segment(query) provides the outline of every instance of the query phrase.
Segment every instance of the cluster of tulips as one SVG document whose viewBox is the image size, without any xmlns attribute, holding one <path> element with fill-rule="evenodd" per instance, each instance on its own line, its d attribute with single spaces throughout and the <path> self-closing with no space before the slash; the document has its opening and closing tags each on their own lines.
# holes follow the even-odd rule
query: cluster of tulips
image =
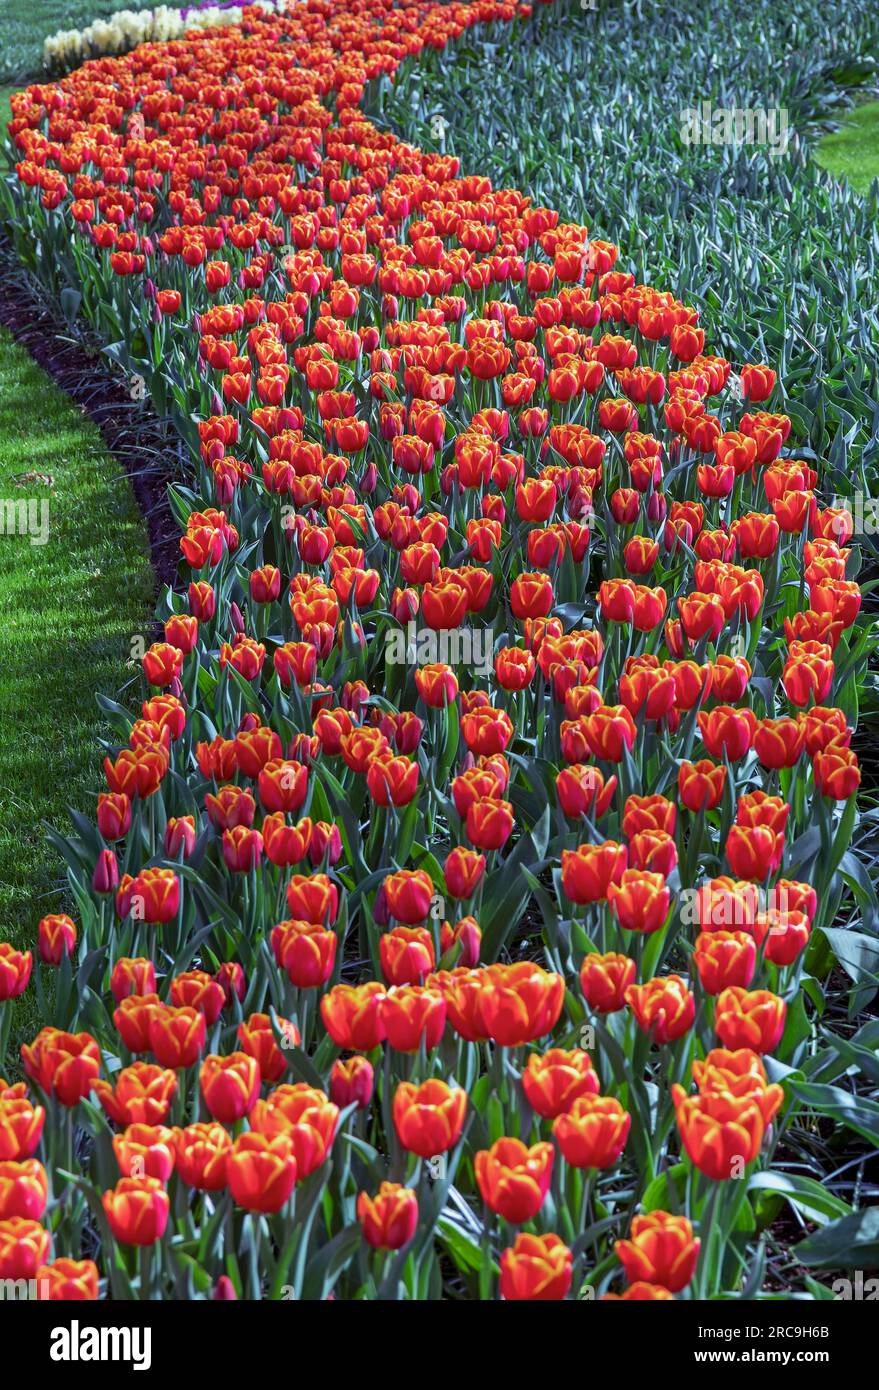
<svg viewBox="0 0 879 1390">
<path fill-rule="evenodd" d="M 399 140 L 380 124 L 381 93 L 400 64 L 486 20 L 525 24 L 531 8 L 511 0 L 307 0 L 273 16 L 249 10 L 238 27 L 145 46 L 12 97 L 18 221 L 52 267 L 71 265 L 84 310 L 191 445 L 191 477 L 170 490 L 180 530 L 180 581 L 161 601 L 162 632 L 143 649 L 137 708 L 103 702 L 119 731 L 103 762 L 105 788 L 65 842 L 71 911 L 40 920 L 34 952 L 0 944 L 0 1001 L 34 990 L 47 1023 L 20 1051 L 24 1080 L 0 1084 L 0 1278 L 35 1278 L 48 1297 L 657 1299 L 734 1294 L 745 1282 L 757 1227 L 750 1194 L 797 1110 L 785 1082 L 810 1045 L 804 977 L 824 972 L 860 775 L 842 699 L 871 641 L 847 567 L 851 516 L 820 503 L 818 461 L 799 458 L 773 369 L 710 354 L 697 311 L 621 268 L 617 248 L 528 198 Z"/>
</svg>

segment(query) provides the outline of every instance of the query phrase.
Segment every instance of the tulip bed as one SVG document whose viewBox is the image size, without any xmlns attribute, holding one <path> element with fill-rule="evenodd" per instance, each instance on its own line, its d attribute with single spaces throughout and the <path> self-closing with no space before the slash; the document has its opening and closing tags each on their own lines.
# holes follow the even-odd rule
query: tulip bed
<svg viewBox="0 0 879 1390">
<path fill-rule="evenodd" d="M 839 980 L 833 957 L 869 959 L 875 888 L 851 845 L 858 817 L 857 691 L 876 640 L 861 605 L 849 510 L 828 504 L 823 469 L 760 352 L 720 357 L 694 307 L 635 278 L 611 241 L 376 124 L 395 72 L 489 22 L 525 37 L 531 8 L 508 0 L 455 4 L 305 0 L 279 15 L 98 61 L 12 98 L 18 249 L 57 295 L 73 295 L 112 355 L 191 446 L 192 474 L 170 489 L 180 529 L 181 583 L 162 597 L 163 639 L 144 652 L 142 708 L 101 703 L 118 725 L 93 818 L 76 813 L 74 839 L 58 837 L 76 910 L 40 920 L 34 953 L 0 945 L 0 1059 L 17 996 L 34 991 L 47 1025 L 20 1049 L 25 1080 L 0 1087 L 0 1278 L 34 1278 L 50 1298 L 647 1299 L 772 1296 L 766 1269 L 783 1203 L 805 1235 L 790 1263 L 835 1267 L 856 1257 L 863 1213 L 807 1171 L 810 1141 L 831 1157 L 846 1130 L 877 1147 L 876 1022 L 832 1028 L 821 1018 Z M 800 1275 L 799 1294 L 830 1295 L 818 1279 Z M 870 990 L 856 973 L 852 1013 Z"/>
</svg>

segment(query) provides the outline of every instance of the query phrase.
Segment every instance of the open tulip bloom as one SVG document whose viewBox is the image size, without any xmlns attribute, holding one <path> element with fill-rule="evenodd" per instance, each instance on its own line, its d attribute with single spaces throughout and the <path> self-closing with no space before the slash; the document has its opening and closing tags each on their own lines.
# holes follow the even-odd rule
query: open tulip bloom
<svg viewBox="0 0 879 1390">
<path fill-rule="evenodd" d="M 785 1162 L 784 1135 L 807 1106 L 837 1118 L 854 1097 L 835 1086 L 864 1048 L 831 1063 L 812 1022 L 832 960 L 826 935 L 847 893 L 871 897 L 848 856 L 860 780 L 851 685 L 874 640 L 852 572 L 849 529 L 770 364 L 730 361 L 712 350 L 712 325 L 667 288 L 640 284 L 615 245 L 443 153 L 402 142 L 380 118 L 381 94 L 395 74 L 485 23 L 525 26 L 531 7 L 516 0 L 453 3 L 307 0 L 100 60 L 11 96 L 16 239 L 60 291 L 75 287 L 92 326 L 180 433 L 189 467 L 170 497 L 179 533 L 179 576 L 160 600 L 161 637 L 144 652 L 135 713 L 116 705 L 97 806 L 65 843 L 72 909 L 34 922 L 33 950 L 0 945 L 0 1278 L 43 1278 L 52 1298 L 440 1299 L 450 1270 L 471 1298 L 505 1299 L 749 1297 L 762 1286 L 761 1234 L 783 1196 L 812 1220 L 842 1219 L 850 1208 Z M 33 993 L 41 1025 L 13 1051 L 13 1000 Z"/>
</svg>

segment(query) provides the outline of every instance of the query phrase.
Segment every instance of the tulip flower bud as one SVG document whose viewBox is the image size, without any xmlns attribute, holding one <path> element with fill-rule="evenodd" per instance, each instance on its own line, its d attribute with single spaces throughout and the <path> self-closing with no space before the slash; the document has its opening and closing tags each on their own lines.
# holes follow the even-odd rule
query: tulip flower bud
<svg viewBox="0 0 879 1390">
<path fill-rule="evenodd" d="M 92 889 L 99 894 L 112 894 L 117 888 L 119 881 L 119 874 L 117 861 L 114 852 L 110 849 L 103 849 L 99 854 L 92 877 Z"/>
<path fill-rule="evenodd" d="M 355 1102 L 360 1109 L 367 1109 L 372 1098 L 374 1083 L 374 1072 L 371 1063 L 364 1056 L 356 1055 L 346 1061 L 339 1059 L 334 1063 L 330 1077 L 330 1093 L 333 1101 L 341 1110 Z"/>
</svg>

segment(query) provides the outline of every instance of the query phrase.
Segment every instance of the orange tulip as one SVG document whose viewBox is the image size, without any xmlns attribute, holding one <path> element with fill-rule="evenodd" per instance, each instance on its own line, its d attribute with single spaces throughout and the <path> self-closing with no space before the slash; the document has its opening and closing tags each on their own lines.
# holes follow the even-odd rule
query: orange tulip
<svg viewBox="0 0 879 1390">
<path fill-rule="evenodd" d="M 102 1195 L 102 1205 L 114 1238 L 122 1244 L 142 1247 L 154 1245 L 164 1235 L 170 1208 L 168 1195 L 160 1181 L 152 1177 L 145 1176 L 138 1178 L 124 1178 Z"/>
<path fill-rule="evenodd" d="M 556 1234 L 534 1235 L 520 1233 L 512 1246 L 502 1251 L 500 1259 L 500 1289 L 502 1297 L 508 1301 L 560 1301 L 567 1297 L 572 1281 L 572 1252 Z"/>
<path fill-rule="evenodd" d="M 357 1218 L 367 1242 L 374 1249 L 399 1250 L 411 1241 L 416 1231 L 418 1220 L 418 1206 L 415 1191 L 396 1183 L 383 1182 L 376 1197 L 371 1197 L 365 1192 L 360 1192 L 357 1202 Z"/>
<path fill-rule="evenodd" d="M 202 1063 L 200 1071 L 200 1085 L 207 1109 L 213 1118 L 225 1124 L 233 1124 L 251 1111 L 259 1094 L 260 1084 L 260 1070 L 256 1060 L 243 1051 L 231 1053 L 227 1056 L 208 1055 Z"/>
<path fill-rule="evenodd" d="M 257 1101 L 253 1109 L 250 1122 L 252 1130 L 270 1138 L 284 1134 L 289 1140 L 296 1163 L 298 1180 L 304 1179 L 323 1163 L 333 1145 L 338 1125 L 339 1109 L 323 1091 L 302 1082 L 280 1086 L 271 1091 L 266 1099 Z"/>
<path fill-rule="evenodd" d="M 393 1099 L 393 1119 L 398 1138 L 404 1148 L 424 1158 L 429 1158 L 442 1154 L 454 1146 L 460 1136 L 467 1106 L 467 1095 L 463 1089 L 452 1089 L 440 1079 L 431 1079 L 418 1085 L 405 1081 L 398 1086 Z"/>
<path fill-rule="evenodd" d="M 479 1008 L 482 1031 L 501 1046 L 515 1046 L 537 1039 L 552 1031 L 560 1015 L 564 1000 L 564 982 L 561 976 L 547 972 L 534 962 L 522 961 L 509 965 L 494 965 L 482 972 Z"/>
<path fill-rule="evenodd" d="M 631 1117 L 615 1098 L 592 1095 L 582 1095 L 574 1101 L 569 1110 L 557 1117 L 553 1125 L 553 1133 L 566 1160 L 575 1168 L 607 1168 L 619 1160 L 626 1142 L 631 1124 Z"/>
<path fill-rule="evenodd" d="M 691 1223 L 684 1217 L 656 1210 L 646 1214 L 636 1215 L 632 1221 L 629 1238 L 615 1242 L 615 1251 L 623 1266 L 628 1280 L 632 1283 L 639 1281 L 660 1285 L 673 1293 L 679 1292 L 689 1284 L 694 1274 L 701 1242 L 694 1238 Z"/>
<path fill-rule="evenodd" d="M 297 1166 L 289 1137 L 283 1134 L 268 1137 L 260 1133 L 246 1132 L 237 1138 L 226 1155 L 226 1177 L 231 1194 L 236 1204 L 248 1211 L 269 1214 L 277 1212 L 286 1204 L 294 1189 L 297 1177 Z"/>
<path fill-rule="evenodd" d="M 48 1198 L 48 1181 L 44 1166 L 34 1159 L 28 1159 L 21 1161 L 0 1161 L 0 1221 L 16 1217 L 37 1221 L 43 1216 Z"/>
<path fill-rule="evenodd" d="M 475 1175 L 483 1200 L 491 1210 L 512 1224 L 520 1224 L 533 1219 L 542 1206 L 551 1182 L 554 1157 L 552 1145 L 547 1142 L 538 1143 L 529 1148 L 517 1138 L 500 1138 L 487 1150 L 479 1150 L 474 1157 Z"/>
<path fill-rule="evenodd" d="M 766 990 L 749 991 L 741 987 L 729 987 L 717 997 L 715 1012 L 715 1028 L 719 1039 L 725 1047 L 733 1049 L 746 1047 L 760 1053 L 770 1053 L 776 1048 L 783 1034 L 787 1007 L 783 999 Z"/>
</svg>

